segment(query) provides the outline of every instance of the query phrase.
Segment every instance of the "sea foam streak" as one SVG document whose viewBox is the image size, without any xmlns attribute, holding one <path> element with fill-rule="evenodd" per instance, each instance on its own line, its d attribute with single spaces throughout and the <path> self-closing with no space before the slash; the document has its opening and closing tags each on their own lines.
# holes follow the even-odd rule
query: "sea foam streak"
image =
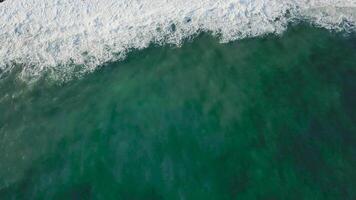
<svg viewBox="0 0 356 200">
<path fill-rule="evenodd" d="M 54 78 L 65 79 L 69 75 L 86 73 L 95 70 L 99 65 L 112 60 L 122 59 L 130 49 L 141 49 L 146 47 L 152 42 L 160 44 L 168 43 L 179 44 L 186 38 L 190 37 L 202 31 L 209 31 L 220 36 L 222 41 L 229 41 L 247 37 L 252 37 L 270 33 L 282 33 L 290 21 L 302 19 L 329 29 L 354 31 L 356 22 L 356 0 L 118 0 L 34 0 L 16 1 L 8 0 L 0 4 L 0 76 L 12 70 L 17 62 L 22 65 L 20 76 L 23 78 L 33 80 L 45 73 L 51 74 Z"/>
</svg>

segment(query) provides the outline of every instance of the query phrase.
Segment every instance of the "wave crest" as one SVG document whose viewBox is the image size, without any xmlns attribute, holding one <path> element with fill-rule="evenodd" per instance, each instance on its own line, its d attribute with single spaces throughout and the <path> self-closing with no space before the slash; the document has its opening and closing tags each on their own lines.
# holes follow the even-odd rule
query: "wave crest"
<svg viewBox="0 0 356 200">
<path fill-rule="evenodd" d="M 0 4 L 0 18 L 4 23 L 0 24 L 0 75 L 13 70 L 13 63 L 23 63 L 20 75 L 23 79 L 35 79 L 46 73 L 50 73 L 56 79 L 65 79 L 70 76 L 84 74 L 92 71 L 102 64 L 109 61 L 123 59 L 130 49 L 142 49 L 153 43 L 164 44 L 169 43 L 178 45 L 185 39 L 193 36 L 202 31 L 208 31 L 220 36 L 222 42 L 272 33 L 281 34 L 286 28 L 288 23 L 298 20 L 306 20 L 314 24 L 328 29 L 352 31 L 356 30 L 356 1 L 352 0 L 229 0 L 169 0 L 165 1 L 157 0 L 93 0 L 89 1 L 77 0 L 28 0 L 24 1 L 6 1 Z"/>
</svg>

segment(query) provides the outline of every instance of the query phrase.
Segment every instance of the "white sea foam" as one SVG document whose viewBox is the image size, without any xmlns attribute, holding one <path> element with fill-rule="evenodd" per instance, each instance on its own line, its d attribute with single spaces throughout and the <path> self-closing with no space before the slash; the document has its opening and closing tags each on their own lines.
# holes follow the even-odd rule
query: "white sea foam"
<svg viewBox="0 0 356 200">
<path fill-rule="evenodd" d="M 247 37 L 252 37 L 270 33 L 280 34 L 285 30 L 288 23 L 297 19 L 302 19 L 328 29 L 354 31 L 356 23 L 356 0 L 7 0 L 0 4 L 0 75 L 12 70 L 15 63 L 22 63 L 21 78 L 34 79 L 45 73 L 49 73 L 59 79 L 65 78 L 69 75 L 86 73 L 92 71 L 105 62 L 124 58 L 126 53 L 131 49 L 141 49 L 147 47 L 151 42 L 162 44 L 169 43 L 180 44 L 182 40 L 202 31 L 207 31 L 220 35 L 222 41 L 229 41 Z"/>
</svg>

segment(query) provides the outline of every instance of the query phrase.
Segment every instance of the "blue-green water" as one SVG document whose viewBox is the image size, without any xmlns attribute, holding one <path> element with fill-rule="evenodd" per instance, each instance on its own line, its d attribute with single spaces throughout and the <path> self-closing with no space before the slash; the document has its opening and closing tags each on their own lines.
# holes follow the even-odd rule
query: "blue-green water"
<svg viewBox="0 0 356 200">
<path fill-rule="evenodd" d="M 45 79 L 29 85 L 20 81 L 14 73 L 0 80 L 0 199 L 299 199 L 356 199 L 356 35 L 333 32 L 301 25 L 290 28 L 284 35 L 241 40 L 227 44 L 219 44 L 218 40 L 207 35 L 201 35 L 193 41 L 184 43 L 182 47 L 151 47 L 145 50 L 133 52 L 123 61 L 108 64 L 92 74 L 62 84 Z"/>
</svg>

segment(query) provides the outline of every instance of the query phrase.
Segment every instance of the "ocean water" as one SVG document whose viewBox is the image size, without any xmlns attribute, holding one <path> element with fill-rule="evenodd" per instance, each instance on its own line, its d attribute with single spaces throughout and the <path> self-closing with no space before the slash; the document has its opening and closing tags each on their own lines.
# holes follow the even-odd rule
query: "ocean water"
<svg viewBox="0 0 356 200">
<path fill-rule="evenodd" d="M 355 187 L 356 141 L 356 36 L 339 34 L 305 25 L 300 25 L 291 28 L 281 36 L 272 35 L 222 44 L 208 34 L 202 34 L 193 41 L 184 43 L 180 48 L 169 46 L 160 47 L 154 46 L 142 51 L 134 51 L 123 61 L 109 63 L 97 71 L 82 78 L 61 84 L 44 79 L 30 86 L 11 76 L 1 80 L 0 121 L 1 144 L 0 149 L 0 199 L 7 199 L 221 199 L 354 199 L 356 195 Z"/>
<path fill-rule="evenodd" d="M 261 199 L 356 199 L 356 43 L 354 1 L 213 1 L 169 1 L 162 3 L 155 1 L 92 1 L 52 1 L 44 2 L 33 0 L 22 2 L 8 0 L 0 4 L 0 26 L 0 144 L 0 199 Z"/>
</svg>

